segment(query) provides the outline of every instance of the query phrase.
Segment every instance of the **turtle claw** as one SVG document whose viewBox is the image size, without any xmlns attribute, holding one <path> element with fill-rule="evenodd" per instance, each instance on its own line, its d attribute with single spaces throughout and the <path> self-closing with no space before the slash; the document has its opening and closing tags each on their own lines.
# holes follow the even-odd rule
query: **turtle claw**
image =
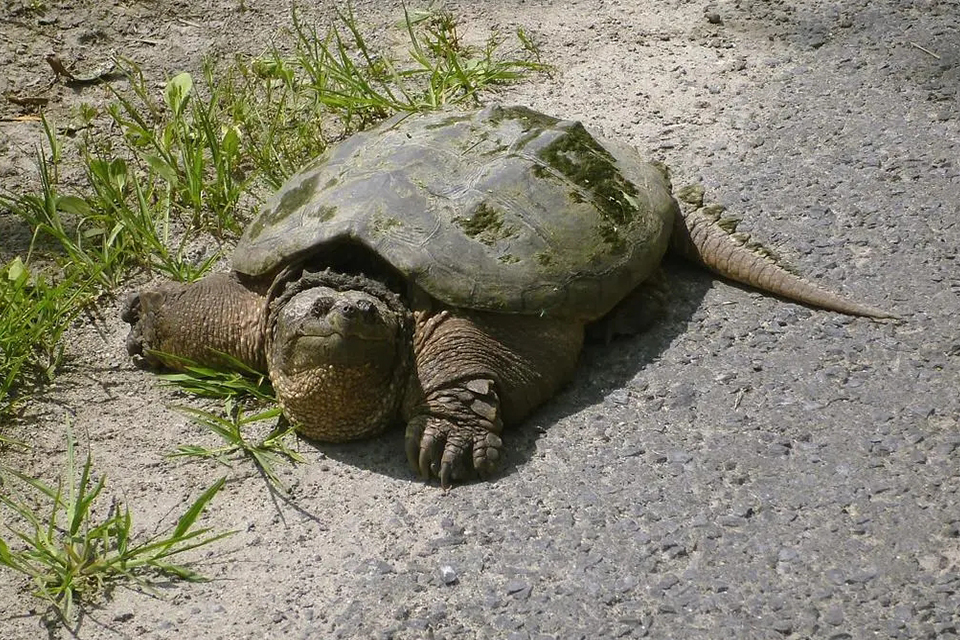
<svg viewBox="0 0 960 640">
<path fill-rule="evenodd" d="M 499 469 L 503 443 L 499 435 L 503 427 L 499 409 L 499 400 L 493 380 L 477 378 L 463 382 L 463 386 L 445 388 L 431 394 L 407 424 L 405 446 L 410 466 L 424 479 L 439 478 L 442 488 L 447 489 L 453 483 L 492 475 Z"/>
<path fill-rule="evenodd" d="M 432 444 L 424 441 L 423 437 L 426 424 L 426 417 L 418 416 L 408 422 L 405 437 L 405 448 L 408 462 L 412 470 L 423 479 L 430 479 L 430 462 L 432 455 L 430 451 Z"/>
<path fill-rule="evenodd" d="M 411 466 L 423 479 L 438 478 L 443 489 L 449 489 L 454 482 L 463 482 L 479 476 L 484 477 L 491 475 L 498 469 L 502 448 L 502 441 L 499 436 L 478 425 L 455 423 L 445 418 L 418 416 L 408 423 L 406 437 L 407 456 Z"/>
<path fill-rule="evenodd" d="M 134 324 L 139 320 L 140 314 L 140 292 L 133 292 L 125 299 L 123 309 L 121 313 L 121 320 L 129 324 Z"/>
<path fill-rule="evenodd" d="M 142 331 L 139 322 L 141 313 L 140 296 L 139 291 L 129 295 L 125 300 L 123 309 L 121 313 L 121 319 L 131 326 L 125 341 L 125 345 L 128 353 L 131 357 L 136 356 L 141 356 L 144 352 Z"/>
<path fill-rule="evenodd" d="M 464 462 L 466 457 L 467 443 L 459 433 L 460 429 L 453 423 L 443 418 L 419 416 L 408 422 L 406 437 L 407 456 L 412 468 L 424 479 L 439 478 L 443 489 L 449 488 L 453 480 L 463 480 L 469 477 Z"/>
<path fill-rule="evenodd" d="M 154 314 L 152 310 L 145 310 L 144 301 L 152 302 L 155 295 L 149 291 L 144 293 L 134 292 L 126 298 L 121 315 L 121 319 L 131 326 L 125 340 L 125 344 L 128 355 L 134 359 L 134 363 L 138 368 L 150 370 L 159 368 L 159 362 L 148 352 L 151 348 L 150 340 L 154 333 L 151 322 Z"/>
<path fill-rule="evenodd" d="M 424 479 L 428 479 L 437 475 L 439 466 L 437 460 L 438 456 L 437 447 L 443 443 L 438 442 L 431 436 L 425 436 L 421 442 L 419 457 L 419 474 Z"/>
</svg>

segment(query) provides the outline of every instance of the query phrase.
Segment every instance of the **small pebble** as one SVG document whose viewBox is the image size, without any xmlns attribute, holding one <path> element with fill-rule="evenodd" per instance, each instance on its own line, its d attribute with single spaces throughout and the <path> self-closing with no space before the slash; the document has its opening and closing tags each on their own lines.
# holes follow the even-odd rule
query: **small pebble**
<svg viewBox="0 0 960 640">
<path fill-rule="evenodd" d="M 457 582 L 458 578 L 457 574 L 453 567 L 449 565 L 443 565 L 440 569 L 440 576 L 443 583 L 449 585 L 453 584 Z"/>
<path fill-rule="evenodd" d="M 793 625 L 792 621 L 785 619 L 777 620 L 773 623 L 773 629 L 778 632 L 782 634 L 790 634 L 793 629 Z"/>
<path fill-rule="evenodd" d="M 718 518 L 718 522 L 721 526 L 728 527 L 740 527 L 746 525 L 746 519 L 740 516 L 730 515 L 725 515 Z"/>
<path fill-rule="evenodd" d="M 679 583 L 679 579 L 675 575 L 668 574 L 661 579 L 657 586 L 661 590 L 665 591 L 669 589 Z"/>
<path fill-rule="evenodd" d="M 844 617 L 842 610 L 836 606 L 831 606 L 823 613 L 823 618 L 826 623 L 836 627 L 843 623 Z"/>
<path fill-rule="evenodd" d="M 529 584 L 522 580 L 514 579 L 509 581 L 506 585 L 506 590 L 508 594 L 513 594 L 518 593 L 525 590 L 529 588 Z"/>
</svg>

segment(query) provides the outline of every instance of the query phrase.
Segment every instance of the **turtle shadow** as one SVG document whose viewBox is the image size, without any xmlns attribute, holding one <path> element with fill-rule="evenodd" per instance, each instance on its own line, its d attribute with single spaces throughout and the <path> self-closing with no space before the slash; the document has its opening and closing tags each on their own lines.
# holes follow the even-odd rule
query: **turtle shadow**
<svg viewBox="0 0 960 640">
<path fill-rule="evenodd" d="M 644 368 L 658 359 L 679 336 L 689 330 L 689 322 L 701 304 L 708 290 L 714 286 L 718 279 L 694 265 L 671 258 L 663 262 L 663 278 L 669 292 L 668 304 L 662 317 L 644 332 L 635 335 L 615 338 L 608 343 L 587 342 L 573 379 L 558 395 L 539 409 L 509 434 L 510 451 L 502 476 L 512 473 L 535 456 L 539 440 L 548 434 L 552 425 L 587 408 L 605 404 L 610 396 L 630 385 Z"/>
<path fill-rule="evenodd" d="M 607 344 L 588 342 L 581 355 L 579 364 L 571 382 L 556 395 L 521 423 L 505 429 L 503 436 L 506 450 L 504 464 L 494 479 L 511 475 L 535 456 L 538 440 L 558 421 L 587 407 L 601 404 L 610 393 L 627 385 L 645 367 L 656 359 L 687 327 L 689 321 L 716 280 L 705 271 L 687 263 L 667 259 L 663 265 L 664 281 L 670 293 L 666 310 L 662 318 L 644 332 L 633 336 L 615 338 Z M 305 444 L 333 460 L 400 480 L 420 481 L 408 465 L 405 456 L 403 427 L 399 427 L 371 440 L 334 444 L 304 440 Z"/>
</svg>

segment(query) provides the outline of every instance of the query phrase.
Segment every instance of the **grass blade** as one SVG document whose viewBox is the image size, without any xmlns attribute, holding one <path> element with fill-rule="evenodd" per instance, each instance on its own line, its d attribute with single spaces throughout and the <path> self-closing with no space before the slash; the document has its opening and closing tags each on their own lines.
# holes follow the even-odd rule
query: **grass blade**
<svg viewBox="0 0 960 640">
<path fill-rule="evenodd" d="M 225 484 L 225 478 L 222 477 L 207 489 L 190 507 L 179 520 L 176 528 L 171 539 L 179 539 L 184 536 L 220 489 Z"/>
</svg>

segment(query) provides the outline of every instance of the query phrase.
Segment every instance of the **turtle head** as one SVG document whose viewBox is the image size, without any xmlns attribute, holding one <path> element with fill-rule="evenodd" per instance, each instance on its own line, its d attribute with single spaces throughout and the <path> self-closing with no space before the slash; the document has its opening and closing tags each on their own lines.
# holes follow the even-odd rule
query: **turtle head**
<svg viewBox="0 0 960 640">
<path fill-rule="evenodd" d="M 352 366 L 383 361 L 394 353 L 399 329 L 396 315 L 379 299 L 363 291 L 339 291 L 326 287 L 315 287 L 297 294 L 280 308 L 275 321 L 273 342 L 275 361 L 286 371 L 294 373 L 332 365 Z"/>
<path fill-rule="evenodd" d="M 345 288 L 323 284 L 313 286 L 299 282 L 293 291 L 278 298 L 271 314 L 267 351 L 268 369 L 284 412 L 304 436 L 325 441 L 343 441 L 372 435 L 386 427 L 396 417 L 408 374 L 412 351 L 408 315 L 392 293 L 376 286 Z"/>
</svg>

